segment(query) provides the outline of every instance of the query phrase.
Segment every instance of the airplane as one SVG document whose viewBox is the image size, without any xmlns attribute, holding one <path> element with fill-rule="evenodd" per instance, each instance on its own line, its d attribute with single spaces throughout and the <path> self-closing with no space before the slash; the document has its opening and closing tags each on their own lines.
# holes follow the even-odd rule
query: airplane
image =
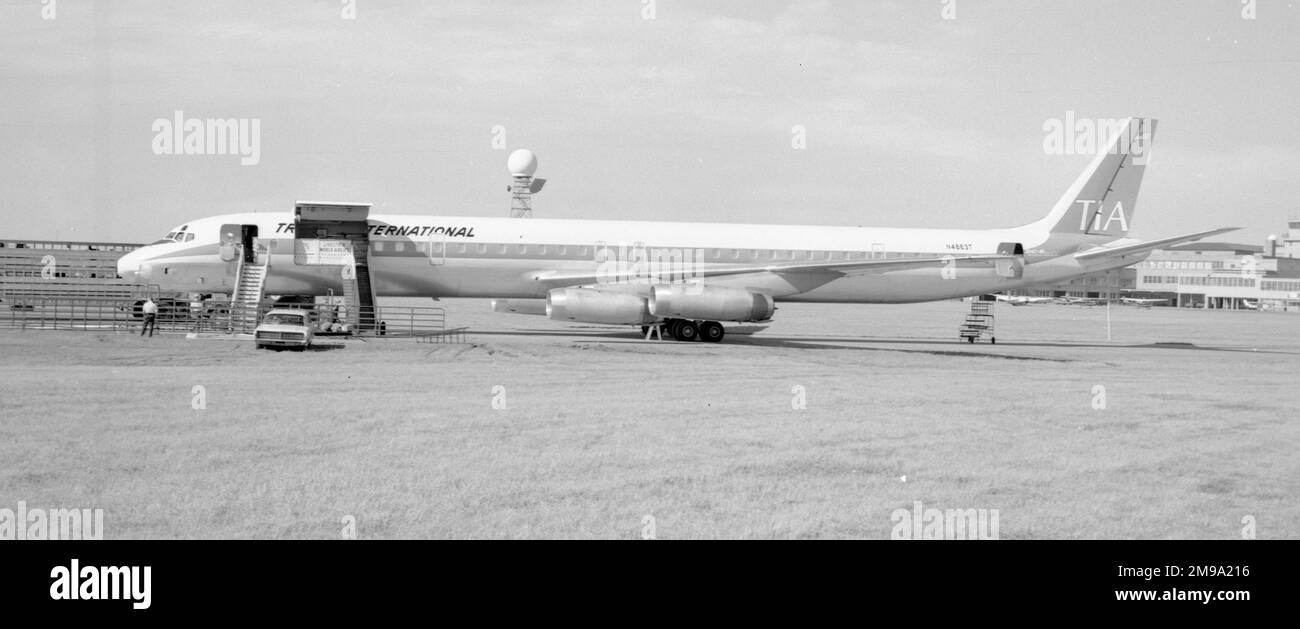
<svg viewBox="0 0 1300 629">
<path fill-rule="evenodd" d="M 1009 296 L 1011 295 L 995 294 L 998 301 L 1006 302 L 1013 306 L 1021 306 L 1029 304 L 1046 303 L 1054 302 L 1056 298 L 1048 297 Z"/>
<path fill-rule="evenodd" d="M 1085 298 L 1066 296 L 1054 298 L 1055 303 L 1064 305 L 1095 306 L 1104 303 L 1103 299 L 1097 298 Z"/>
<path fill-rule="evenodd" d="M 241 254 L 266 256 L 265 294 L 318 295 L 343 291 L 350 261 L 365 259 L 371 289 L 376 297 L 467 297 L 496 299 L 495 309 L 540 314 L 559 321 L 654 327 L 679 340 L 721 341 L 725 323 L 769 322 L 783 302 L 910 303 L 953 299 L 1051 283 L 1140 262 L 1156 248 L 1202 239 L 1239 228 L 1221 228 L 1144 241 L 1127 237 L 1157 121 L 1130 117 L 1042 219 L 1018 227 L 986 229 L 930 229 L 410 215 L 371 215 L 367 204 L 298 203 L 294 211 L 231 214 L 193 220 L 169 232 L 163 239 L 128 253 L 117 264 L 121 277 L 168 291 L 230 293 L 238 282 Z M 308 254 L 331 244 L 350 245 L 350 257 L 314 265 Z"/>
<path fill-rule="evenodd" d="M 1121 298 L 1121 303 L 1128 305 L 1132 305 L 1144 308 L 1150 308 L 1154 305 L 1159 305 L 1166 304 L 1169 300 L 1166 298 L 1129 298 Z"/>
</svg>

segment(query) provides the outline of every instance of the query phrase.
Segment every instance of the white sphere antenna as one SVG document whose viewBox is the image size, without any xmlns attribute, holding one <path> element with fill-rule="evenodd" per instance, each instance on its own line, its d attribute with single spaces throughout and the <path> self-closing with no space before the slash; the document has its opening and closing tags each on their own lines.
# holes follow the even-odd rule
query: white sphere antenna
<svg viewBox="0 0 1300 629">
<path fill-rule="evenodd" d="M 512 193 L 511 217 L 518 218 L 531 218 L 532 214 L 531 201 L 531 195 L 541 190 L 546 181 L 545 179 L 532 177 L 538 166 L 537 156 L 532 151 L 525 149 L 518 149 L 510 154 L 507 161 L 507 166 L 513 180 L 508 189 Z"/>
<path fill-rule="evenodd" d="M 538 165 L 538 161 L 536 156 L 532 151 L 525 149 L 518 149 L 510 154 L 507 161 L 507 167 L 513 177 L 531 177 L 535 172 Z"/>
</svg>

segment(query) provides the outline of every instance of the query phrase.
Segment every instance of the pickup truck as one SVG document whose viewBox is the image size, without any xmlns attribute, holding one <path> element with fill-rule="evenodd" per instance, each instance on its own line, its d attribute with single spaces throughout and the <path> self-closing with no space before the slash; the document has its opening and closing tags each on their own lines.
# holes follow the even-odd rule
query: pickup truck
<svg viewBox="0 0 1300 629">
<path fill-rule="evenodd" d="M 279 348 L 294 347 L 304 350 L 309 348 L 314 338 L 313 328 L 308 310 L 275 308 L 267 312 L 255 330 L 254 335 L 256 348 L 271 347 Z"/>
</svg>

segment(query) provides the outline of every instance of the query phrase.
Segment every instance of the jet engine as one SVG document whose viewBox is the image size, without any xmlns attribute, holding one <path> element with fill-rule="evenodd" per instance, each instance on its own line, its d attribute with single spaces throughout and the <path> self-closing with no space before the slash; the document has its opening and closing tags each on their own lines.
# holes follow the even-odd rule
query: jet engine
<svg viewBox="0 0 1300 629">
<path fill-rule="evenodd" d="M 583 288 L 560 288 L 549 291 L 546 301 L 546 315 L 553 320 L 611 324 L 634 324 L 639 325 L 652 323 L 657 320 L 648 310 L 647 300 L 632 294 Z"/>
<path fill-rule="evenodd" d="M 672 284 L 653 287 L 648 310 L 657 317 L 721 321 L 764 321 L 771 318 L 775 310 L 774 300 L 770 296 L 751 292 L 741 289 L 714 287 L 704 287 L 697 285 Z"/>
</svg>

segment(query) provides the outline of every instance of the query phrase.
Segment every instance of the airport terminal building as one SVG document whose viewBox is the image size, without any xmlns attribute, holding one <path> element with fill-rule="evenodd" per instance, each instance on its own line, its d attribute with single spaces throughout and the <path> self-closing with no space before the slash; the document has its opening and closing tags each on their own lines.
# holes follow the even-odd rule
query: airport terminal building
<svg viewBox="0 0 1300 629">
<path fill-rule="evenodd" d="M 1288 232 L 1280 237 L 1270 236 L 1264 246 L 1228 243 L 1193 243 L 1154 252 L 1146 261 L 1135 265 L 1137 296 L 1168 297 L 1171 304 L 1210 309 L 1254 309 L 1293 312 L 1300 311 L 1300 218 L 1293 217 L 1288 222 Z"/>
<path fill-rule="evenodd" d="M 1017 295 L 1032 296 L 1119 299 L 1124 297 L 1166 299 L 1169 306 L 1215 309 L 1254 309 L 1300 313 L 1300 218 L 1288 221 L 1288 233 L 1280 237 L 1270 237 L 1265 246 L 1222 242 L 1197 242 L 1153 251 L 1147 259 L 1130 267 L 1073 279 L 1067 282 L 1039 286 L 1012 292 Z"/>
<path fill-rule="evenodd" d="M 1215 309 L 1256 309 L 1293 311 L 1300 307 L 1300 259 L 1266 256 L 1265 247 L 1228 243 L 1193 243 L 1153 253 L 1151 257 L 1137 265 L 1137 291 L 1141 296 L 1168 297 L 1174 305 Z"/>
</svg>

